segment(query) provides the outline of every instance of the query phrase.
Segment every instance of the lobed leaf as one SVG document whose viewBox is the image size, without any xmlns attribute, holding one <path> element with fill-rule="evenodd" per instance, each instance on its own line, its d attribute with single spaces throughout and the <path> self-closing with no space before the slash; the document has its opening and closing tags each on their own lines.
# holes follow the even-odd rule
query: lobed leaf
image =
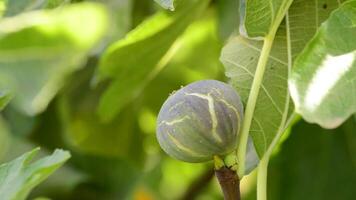
<svg viewBox="0 0 356 200">
<path fill-rule="evenodd" d="M 322 25 L 316 34 L 296 60 L 294 67 L 289 80 L 289 86 L 294 103 L 295 101 L 296 112 L 300 113 L 308 122 L 317 123 L 325 128 L 335 128 L 342 123 L 356 111 L 356 43 L 355 39 L 356 33 L 356 0 L 344 2 L 337 10 L 335 10 L 331 15 Z"/>
<path fill-rule="evenodd" d="M 288 14 L 278 29 L 269 58 L 257 101 L 250 130 L 250 134 L 253 138 L 257 153 L 261 159 L 278 133 L 283 132 L 293 110 L 293 106 L 289 100 L 288 85 L 288 74 L 292 64 L 296 57 L 318 29 L 319 25 L 326 19 L 331 11 L 337 8 L 339 4 L 337 0 L 323 0 L 317 1 L 299 0 L 295 0 L 289 9 Z M 226 70 L 226 76 L 229 77 L 232 84 L 237 90 L 245 103 L 249 95 L 257 64 L 263 44 L 262 41 L 250 40 L 238 35 L 230 41 L 224 48 L 222 52 L 221 58 Z M 327 8 L 323 8 L 325 4 L 327 4 Z M 300 15 L 301 11 L 305 14 Z"/>
<path fill-rule="evenodd" d="M 40 148 L 37 148 L 29 152 L 10 162 L 0 165 L 0 195 L 2 200 L 25 200 L 28 195 L 33 188 L 40 183 L 50 175 L 62 165 L 64 164 L 64 162 L 70 158 L 69 152 L 61 150 L 57 150 L 51 155 L 34 162 L 30 163 L 33 158 L 38 152 Z"/>
</svg>

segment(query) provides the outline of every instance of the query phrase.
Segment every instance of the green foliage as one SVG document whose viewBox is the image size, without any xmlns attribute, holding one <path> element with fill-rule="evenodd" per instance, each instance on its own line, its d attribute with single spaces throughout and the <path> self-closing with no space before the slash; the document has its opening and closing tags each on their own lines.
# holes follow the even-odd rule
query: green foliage
<svg viewBox="0 0 356 200">
<path fill-rule="evenodd" d="M 279 25 L 285 14 L 285 12 L 289 7 L 293 0 L 279 0 L 271 1 L 273 0 L 268 1 L 262 0 L 242 0 L 240 10 L 242 16 L 241 27 L 242 32 L 245 36 L 253 38 L 257 38 L 264 37 L 272 33 L 273 34 L 273 30 L 278 28 Z"/>
<path fill-rule="evenodd" d="M 137 130 L 136 109 L 133 107 L 126 108 L 123 112 L 109 123 L 103 123 L 101 121 L 93 108 L 98 104 L 100 95 L 103 90 L 102 88 L 92 89 L 90 87 L 90 80 L 93 73 L 93 67 L 89 65 L 87 68 L 80 71 L 76 74 L 75 80 L 70 81 L 68 87 L 65 92 L 61 95 L 59 100 L 60 118 L 61 122 L 65 125 L 64 132 L 67 141 L 75 150 L 85 154 L 117 158 L 121 158 L 138 163 L 142 163 L 142 149 L 140 148 L 142 145 L 141 132 Z"/>
<path fill-rule="evenodd" d="M 296 111 L 302 115 L 307 121 L 317 123 L 326 128 L 335 128 L 356 112 L 356 85 L 355 81 L 356 71 L 356 45 L 355 41 L 356 29 L 355 25 L 356 21 L 356 1 L 348 1 L 343 4 L 336 10 L 332 14 L 322 25 L 319 29 L 316 34 L 297 58 L 289 81 L 291 93 L 296 106 Z"/>
<path fill-rule="evenodd" d="M 60 148 L 71 151 L 72 158 L 63 168 L 40 185 L 34 187 L 67 160 L 69 155 L 66 151 L 58 151 L 54 154 L 31 164 L 27 163 L 38 150 L 34 150 L 5 165 L 0 165 L 0 199 L 18 199 L 24 196 L 7 198 L 3 195 L 26 195 L 27 199 L 45 198 L 58 200 L 89 199 L 117 200 L 186 199 L 208 200 L 221 199 L 222 193 L 217 182 L 212 176 L 213 163 L 190 164 L 171 159 L 160 149 L 156 137 L 156 123 L 159 110 L 171 92 L 196 81 L 207 79 L 227 81 L 239 92 L 245 106 L 243 126 L 244 136 L 239 142 L 237 160 L 234 153 L 224 160 L 241 176 L 241 191 L 243 200 L 256 200 L 265 200 L 267 196 L 264 189 L 268 189 L 268 199 L 332 199 L 349 200 L 355 196 L 355 117 L 354 67 L 355 63 L 355 0 L 241 0 L 222 0 L 218 1 L 200 0 L 0 0 L 0 160 L 7 161 L 37 146 L 50 151 Z M 316 88 L 313 95 L 327 94 L 315 112 L 306 108 L 305 99 L 310 85 Z M 324 127 L 344 123 L 335 130 L 326 130 L 299 120 L 294 112 L 293 99 L 298 112 L 307 120 L 320 123 Z M 323 76 L 322 84 L 315 84 L 314 79 L 325 63 L 330 64 L 331 75 Z M 13 176 L 2 177 L 6 166 L 15 171 L 15 164 L 19 166 Z M 293 100 L 289 98 L 288 79 L 290 84 Z M 323 90 L 330 83 L 335 83 L 330 90 Z M 269 157 L 272 161 L 267 171 Z M 351 63 L 347 68 L 344 61 Z"/>
<path fill-rule="evenodd" d="M 268 187 L 270 192 L 269 199 L 278 200 L 282 200 L 286 199 L 291 200 L 303 199 L 308 200 L 314 200 L 353 199 L 355 194 L 354 190 L 356 181 L 356 162 L 355 158 L 356 148 L 356 137 L 355 133 L 356 127 L 356 119 L 351 119 L 339 128 L 334 130 L 325 130 L 315 125 L 311 125 L 302 121 L 294 126 L 290 136 L 281 147 L 280 151 L 277 156 L 271 160 L 271 166 L 269 172 L 269 180 Z"/>
<path fill-rule="evenodd" d="M 57 150 L 50 156 L 41 159 L 32 163 L 29 163 L 38 152 L 40 150 L 37 148 L 23 155 L 11 162 L 0 165 L 0 195 L 2 199 L 7 200 L 25 200 L 32 189 L 46 178 L 62 165 L 70 156 L 68 152 L 61 150 Z"/>
<path fill-rule="evenodd" d="M 292 64 L 298 54 L 302 51 L 302 47 L 309 41 L 317 30 L 319 25 L 326 19 L 331 11 L 338 7 L 338 3 L 333 1 L 327 4 L 327 10 L 322 7 L 323 3 L 317 4 L 314 2 L 303 0 L 295 0 L 291 6 L 285 19 L 280 26 L 275 37 L 273 46 L 269 55 L 269 60 L 266 65 L 266 69 L 255 108 L 250 133 L 253 137 L 256 149 L 260 157 L 266 152 L 276 135 L 285 130 L 285 124 L 291 113 L 291 108 L 287 83 L 288 74 Z M 263 42 L 247 39 L 241 36 L 237 36 L 228 43 L 223 49 L 221 59 L 225 66 L 226 70 L 226 75 L 231 78 L 231 82 L 236 88 L 245 103 L 250 93 L 252 82 L 255 76 L 255 72 L 258 60 L 262 50 Z M 305 26 L 305 16 L 299 15 L 302 11 L 306 13 L 307 17 L 315 19 Z"/>
<path fill-rule="evenodd" d="M 125 105 L 138 95 L 145 86 L 165 64 L 159 62 L 169 49 L 177 38 L 185 29 L 205 8 L 208 4 L 209 0 L 204 0 L 203 3 L 197 1 L 185 0 L 173 15 L 164 11 L 157 14 L 146 21 L 128 34 L 125 39 L 119 41 L 111 45 L 106 51 L 100 61 L 98 76 L 99 80 L 109 78 L 113 79 L 109 87 L 102 97 L 99 108 L 99 115 L 105 121 L 109 121 L 113 119 Z"/>
<path fill-rule="evenodd" d="M 0 50 L 1 54 L 0 59 L 0 68 L 1 86 L 10 89 L 14 96 L 12 103 L 20 110 L 29 115 L 34 115 L 42 112 L 61 87 L 66 77 L 73 72 L 80 68 L 87 54 L 103 35 L 107 24 L 107 18 L 106 11 L 100 4 L 86 3 L 69 6 L 59 10 L 37 11 L 26 13 L 10 18 L 4 18 L 0 23 Z M 31 21 L 27 21 L 30 17 Z"/>
<path fill-rule="evenodd" d="M 218 1 L 217 9 L 218 13 L 219 27 L 219 33 L 221 38 L 225 40 L 229 38 L 233 33 L 238 32 L 239 22 L 239 18 L 240 18 L 238 10 L 239 10 L 239 5 L 240 1 L 238 0 L 225 0 L 223 1 Z"/>
</svg>

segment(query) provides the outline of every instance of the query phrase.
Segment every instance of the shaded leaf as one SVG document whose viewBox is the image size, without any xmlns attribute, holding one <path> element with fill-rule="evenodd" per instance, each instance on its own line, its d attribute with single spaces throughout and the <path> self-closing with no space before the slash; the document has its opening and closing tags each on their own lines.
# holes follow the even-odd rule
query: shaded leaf
<svg viewBox="0 0 356 200">
<path fill-rule="evenodd" d="M 356 185 L 356 134 L 354 134 L 356 129 L 356 120 L 348 120 L 344 125 L 334 130 L 326 130 L 314 125 L 301 121 L 292 128 L 292 132 L 290 136 L 281 146 L 279 154 L 275 157 L 271 159 L 268 175 L 270 177 L 268 181 L 268 199 L 279 200 L 332 200 L 336 199 L 341 200 L 349 200 L 354 199 L 355 195 L 354 189 Z"/>
<path fill-rule="evenodd" d="M 29 163 L 38 152 L 40 148 L 38 148 L 31 151 L 8 163 L 4 164 L 0 166 L 0 193 L 1 199 L 6 200 L 25 200 L 31 190 L 37 185 L 45 179 L 62 165 L 65 161 L 69 159 L 70 155 L 67 151 L 60 150 L 56 150 L 51 156 L 48 156 L 32 163 Z"/>
<path fill-rule="evenodd" d="M 254 113 L 250 131 L 252 137 L 259 157 L 261 158 L 266 151 L 273 140 L 279 129 L 284 128 L 284 125 L 289 106 L 289 97 L 287 87 L 288 68 L 286 51 L 286 39 L 284 35 L 279 34 L 280 38 L 277 37 L 280 42 L 279 45 L 276 39 L 264 76 Z M 222 62 L 224 63 L 226 70 L 226 75 L 231 78 L 231 83 L 237 90 L 245 103 L 247 102 L 255 72 L 262 43 L 257 41 L 250 41 L 239 36 L 230 41 L 224 48 L 222 54 Z M 285 33 L 284 29 L 280 29 L 280 33 Z"/>
<path fill-rule="evenodd" d="M 302 115 L 307 121 L 317 123 L 325 128 L 334 128 L 338 126 L 342 123 L 356 111 L 356 43 L 355 39 L 356 31 L 356 0 L 345 2 L 339 9 L 335 10 L 327 20 L 322 25 L 314 37 L 308 44 L 296 60 L 289 82 L 291 94 L 296 106 L 296 111 Z"/>
<path fill-rule="evenodd" d="M 81 3 L 54 10 L 36 11 L 22 14 L 9 18 L 4 18 L 0 23 L 0 70 L 1 86 L 9 89 L 14 94 L 14 98 L 12 102 L 19 110 L 29 115 L 34 115 L 44 110 L 53 97 L 61 87 L 65 78 L 74 71 L 78 69 L 91 48 L 97 43 L 104 33 L 106 28 L 107 20 L 106 10 L 100 4 L 88 3 Z"/>
<path fill-rule="evenodd" d="M 217 3 L 218 19 L 219 27 L 219 31 L 220 37 L 224 40 L 228 39 L 231 35 L 233 33 L 234 33 L 238 32 L 239 22 L 239 0 L 225 0 L 223 1 L 218 1 Z"/>
<path fill-rule="evenodd" d="M 208 4 L 209 0 L 197 1 L 189 0 L 182 2 L 175 13 L 160 12 L 149 19 L 128 34 L 126 38 L 115 43 L 108 48 L 101 59 L 98 74 L 98 79 L 101 80 L 108 78 L 113 79 L 109 87 L 103 95 L 98 110 L 100 118 L 105 121 L 109 121 L 128 103 L 136 96 L 140 93 L 144 86 L 155 76 L 159 69 L 155 67 L 170 48 L 173 43 L 185 29 L 204 9 Z"/>
</svg>

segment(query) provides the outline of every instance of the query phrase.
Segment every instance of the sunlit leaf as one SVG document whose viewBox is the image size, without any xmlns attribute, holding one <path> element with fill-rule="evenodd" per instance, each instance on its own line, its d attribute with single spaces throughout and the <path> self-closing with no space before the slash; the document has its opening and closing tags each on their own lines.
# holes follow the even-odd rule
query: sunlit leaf
<svg viewBox="0 0 356 200">
<path fill-rule="evenodd" d="M 140 93 L 143 88 L 156 74 L 159 70 L 156 66 L 172 45 L 185 29 L 204 9 L 208 4 L 209 0 L 198 1 L 187 0 L 182 2 L 175 13 L 160 12 L 149 19 L 128 34 L 126 38 L 115 43 L 108 48 L 101 59 L 98 76 L 99 80 L 110 78 L 112 82 L 100 101 L 99 110 L 100 117 L 105 121 L 109 121 L 129 102 Z"/>
<path fill-rule="evenodd" d="M 356 111 L 356 43 L 355 39 L 356 33 L 356 0 L 345 2 L 339 9 L 335 10 L 318 31 L 314 37 L 308 44 L 301 54 L 296 60 L 289 82 L 291 94 L 296 106 L 296 111 L 302 115 L 307 121 L 317 123 L 326 128 L 334 128 L 338 126 L 342 123 Z"/>
<path fill-rule="evenodd" d="M 0 165 L 0 195 L 2 200 L 25 200 L 31 190 L 37 185 L 45 179 L 62 165 L 65 161 L 69 159 L 70 155 L 67 151 L 60 150 L 56 150 L 51 156 L 48 156 L 32 163 L 29 163 L 38 152 L 40 148 L 38 148 L 31 151 L 8 163 Z"/>
<path fill-rule="evenodd" d="M 1 86 L 10 89 L 14 96 L 12 103 L 20 110 L 29 115 L 34 115 L 44 110 L 50 101 L 61 87 L 65 78 L 74 71 L 81 67 L 81 63 L 84 61 L 87 54 L 103 35 L 107 24 L 107 18 L 106 11 L 100 4 L 88 3 L 80 3 L 55 10 L 34 11 L 8 18 L 4 18 L 0 23 L 0 70 Z"/>
<path fill-rule="evenodd" d="M 317 3 L 313 1 L 303 0 L 295 0 L 291 6 L 288 13 L 287 20 L 283 21 L 277 32 L 267 65 L 259 95 L 257 101 L 250 130 L 250 135 L 252 136 L 258 154 L 261 158 L 265 152 L 269 147 L 275 136 L 286 128 L 285 124 L 288 120 L 292 110 L 291 101 L 290 103 L 287 84 L 288 72 L 288 62 L 294 62 L 295 57 L 299 54 L 303 47 L 312 37 L 317 30 L 319 25 L 327 18 L 330 12 L 339 6 L 337 1 L 326 0 L 327 8 L 324 8 L 324 2 L 321 1 Z M 251 86 L 263 43 L 259 41 L 246 39 L 241 36 L 237 36 L 226 45 L 223 50 L 221 59 L 225 66 L 226 74 L 230 79 L 232 84 L 237 90 L 245 103 L 249 95 Z M 299 15 L 302 11 L 306 15 Z M 305 20 L 306 17 L 313 20 Z"/>
</svg>

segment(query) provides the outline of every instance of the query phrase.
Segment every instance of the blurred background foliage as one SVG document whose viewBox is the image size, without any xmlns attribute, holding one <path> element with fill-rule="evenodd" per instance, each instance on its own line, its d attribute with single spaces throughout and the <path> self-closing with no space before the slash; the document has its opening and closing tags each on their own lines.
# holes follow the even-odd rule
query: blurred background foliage
<svg viewBox="0 0 356 200">
<path fill-rule="evenodd" d="M 12 97 L 10 104 L 0 114 L 0 161 L 5 162 L 36 146 L 41 146 L 44 154 L 58 147 L 71 150 L 72 157 L 68 163 L 31 193 L 30 199 L 45 197 L 56 200 L 94 200 L 129 199 L 140 200 L 163 199 L 196 199 L 205 200 L 222 199 L 222 195 L 211 170 L 213 163 L 191 164 L 173 160 L 161 151 L 155 137 L 156 116 L 162 104 L 172 91 L 194 81 L 204 79 L 215 79 L 225 81 L 223 68 L 219 60 L 221 48 L 231 35 L 235 35 L 238 25 L 238 0 L 207 1 L 187 0 L 178 1 L 177 12 L 164 11 L 152 0 L 0 0 L 0 104 L 4 105 Z M 286 199 L 330 199 L 351 200 L 355 198 L 356 178 L 356 118 L 354 117 L 338 129 L 328 131 L 298 120 L 276 151 L 270 165 L 268 190 L 271 200 Z M 252 173 L 243 179 L 241 189 L 245 199 L 255 199 L 256 173 Z M 179 7 L 180 3 L 191 6 L 187 11 Z M 124 36 L 130 32 L 129 37 Z"/>
</svg>

